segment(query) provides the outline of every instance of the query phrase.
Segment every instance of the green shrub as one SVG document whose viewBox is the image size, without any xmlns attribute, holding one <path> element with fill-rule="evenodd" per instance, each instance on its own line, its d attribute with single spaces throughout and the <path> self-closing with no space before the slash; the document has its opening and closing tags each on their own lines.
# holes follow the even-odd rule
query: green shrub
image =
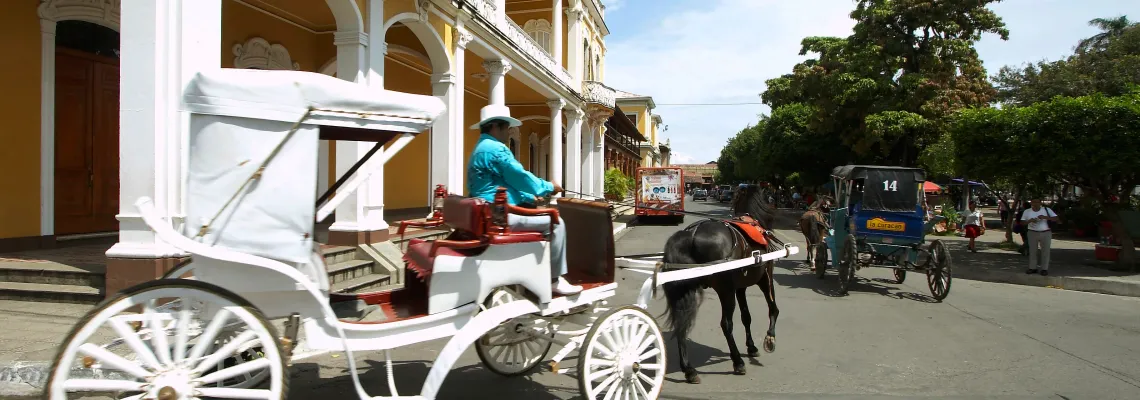
<svg viewBox="0 0 1140 400">
<path fill-rule="evenodd" d="M 942 207 L 941 214 L 946 220 L 947 227 L 954 224 L 961 224 L 963 216 L 955 209 L 955 205 L 951 200 L 947 199 L 947 200 L 943 202 Z"/>
<path fill-rule="evenodd" d="M 622 199 L 635 187 L 633 178 L 625 176 L 621 171 L 615 168 L 611 168 L 604 173 L 604 191 L 607 198 L 615 200 Z"/>
</svg>

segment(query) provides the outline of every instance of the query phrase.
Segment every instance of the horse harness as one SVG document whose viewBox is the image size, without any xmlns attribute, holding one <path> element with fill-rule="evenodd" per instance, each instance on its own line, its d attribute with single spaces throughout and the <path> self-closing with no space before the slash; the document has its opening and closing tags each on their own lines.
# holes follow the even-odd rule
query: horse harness
<svg viewBox="0 0 1140 400">
<path fill-rule="evenodd" d="M 671 263 L 658 262 L 655 267 L 652 278 L 653 296 L 656 296 L 657 284 L 657 274 L 661 272 L 703 267 L 745 258 L 749 254 L 746 246 L 749 242 L 766 246 L 769 240 L 786 247 L 783 242 L 776 238 L 771 231 L 764 229 L 753 219 L 745 214 L 738 222 L 736 220 L 714 219 L 725 225 L 733 234 L 733 248 L 728 257 L 710 262 L 693 264 Z M 692 225 L 690 233 L 694 241 L 700 223 Z M 757 241 L 756 232 L 765 242 Z M 745 233 L 745 229 L 753 229 L 757 231 Z M 743 273 L 746 277 L 748 272 L 746 268 Z M 711 219 L 701 221 L 701 223 L 712 221 Z"/>
</svg>

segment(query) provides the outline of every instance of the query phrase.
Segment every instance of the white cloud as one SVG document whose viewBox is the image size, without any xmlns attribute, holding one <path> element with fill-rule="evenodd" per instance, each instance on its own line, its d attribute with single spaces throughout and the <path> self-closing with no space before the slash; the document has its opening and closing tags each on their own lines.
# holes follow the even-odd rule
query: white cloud
<svg viewBox="0 0 1140 400">
<path fill-rule="evenodd" d="M 694 164 L 708 162 L 706 161 L 698 161 L 692 156 L 686 153 L 673 151 L 671 150 L 670 156 L 670 160 L 672 164 Z"/>
<path fill-rule="evenodd" d="M 621 90 L 652 96 L 657 103 L 724 103 L 759 102 L 767 80 L 789 72 L 793 65 L 805 58 L 798 55 L 802 38 L 809 36 L 847 36 L 855 23 L 847 16 L 852 7 L 850 0 L 691 0 L 691 11 L 675 12 L 630 37 L 608 41 L 606 83 Z M 760 113 L 768 111 L 763 105 L 697 107 L 660 105 L 656 110 L 668 127 L 673 147 L 699 162 L 715 161 L 725 141 L 741 129 L 756 122 Z"/>
<path fill-rule="evenodd" d="M 605 7 L 607 12 L 612 12 L 617 10 L 621 8 L 625 4 L 625 0 L 599 0 Z"/>
</svg>

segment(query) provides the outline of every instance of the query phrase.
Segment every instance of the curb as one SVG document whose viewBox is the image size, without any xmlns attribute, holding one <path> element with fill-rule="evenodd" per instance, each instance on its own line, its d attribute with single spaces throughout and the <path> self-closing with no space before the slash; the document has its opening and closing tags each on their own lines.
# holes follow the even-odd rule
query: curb
<svg viewBox="0 0 1140 400">
<path fill-rule="evenodd" d="M 1133 282 L 1094 277 L 1043 276 L 1025 274 L 1021 271 L 1014 272 L 998 272 L 965 268 L 958 267 L 953 273 L 953 278 L 1039 287 L 1049 287 L 1067 290 L 1132 297 L 1140 297 L 1140 281 Z"/>
<path fill-rule="evenodd" d="M 622 236 L 629 231 L 627 224 L 625 223 L 613 222 L 613 239 L 616 243 Z"/>
</svg>

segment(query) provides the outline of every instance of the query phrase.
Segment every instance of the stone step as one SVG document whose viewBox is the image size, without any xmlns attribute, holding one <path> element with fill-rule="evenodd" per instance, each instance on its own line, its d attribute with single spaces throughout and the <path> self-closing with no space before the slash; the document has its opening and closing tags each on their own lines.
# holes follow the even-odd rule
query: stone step
<svg viewBox="0 0 1140 400">
<path fill-rule="evenodd" d="M 85 304 L 95 305 L 104 299 L 99 287 L 75 285 L 64 285 L 15 282 L 0 282 L 0 300 L 11 300 L 64 303 Z"/>
<path fill-rule="evenodd" d="M 356 260 L 356 247 L 350 246 L 324 246 L 323 244 L 321 250 L 325 260 L 325 264 L 329 266 L 347 261 Z"/>
<path fill-rule="evenodd" d="M 357 278 L 375 273 L 374 262 L 370 260 L 350 260 L 341 262 L 335 264 L 327 265 L 327 269 L 330 285 L 351 280 Z"/>
<path fill-rule="evenodd" d="M 376 291 L 389 285 L 390 277 L 382 274 L 371 274 L 334 284 L 330 284 L 330 291 L 334 293 L 357 293 L 371 291 Z"/>
<path fill-rule="evenodd" d="M 55 285 L 73 285 L 93 287 L 103 287 L 105 283 L 105 274 L 101 271 L 92 271 L 63 264 L 51 262 L 0 262 L 0 282 L 29 283 Z"/>
</svg>

